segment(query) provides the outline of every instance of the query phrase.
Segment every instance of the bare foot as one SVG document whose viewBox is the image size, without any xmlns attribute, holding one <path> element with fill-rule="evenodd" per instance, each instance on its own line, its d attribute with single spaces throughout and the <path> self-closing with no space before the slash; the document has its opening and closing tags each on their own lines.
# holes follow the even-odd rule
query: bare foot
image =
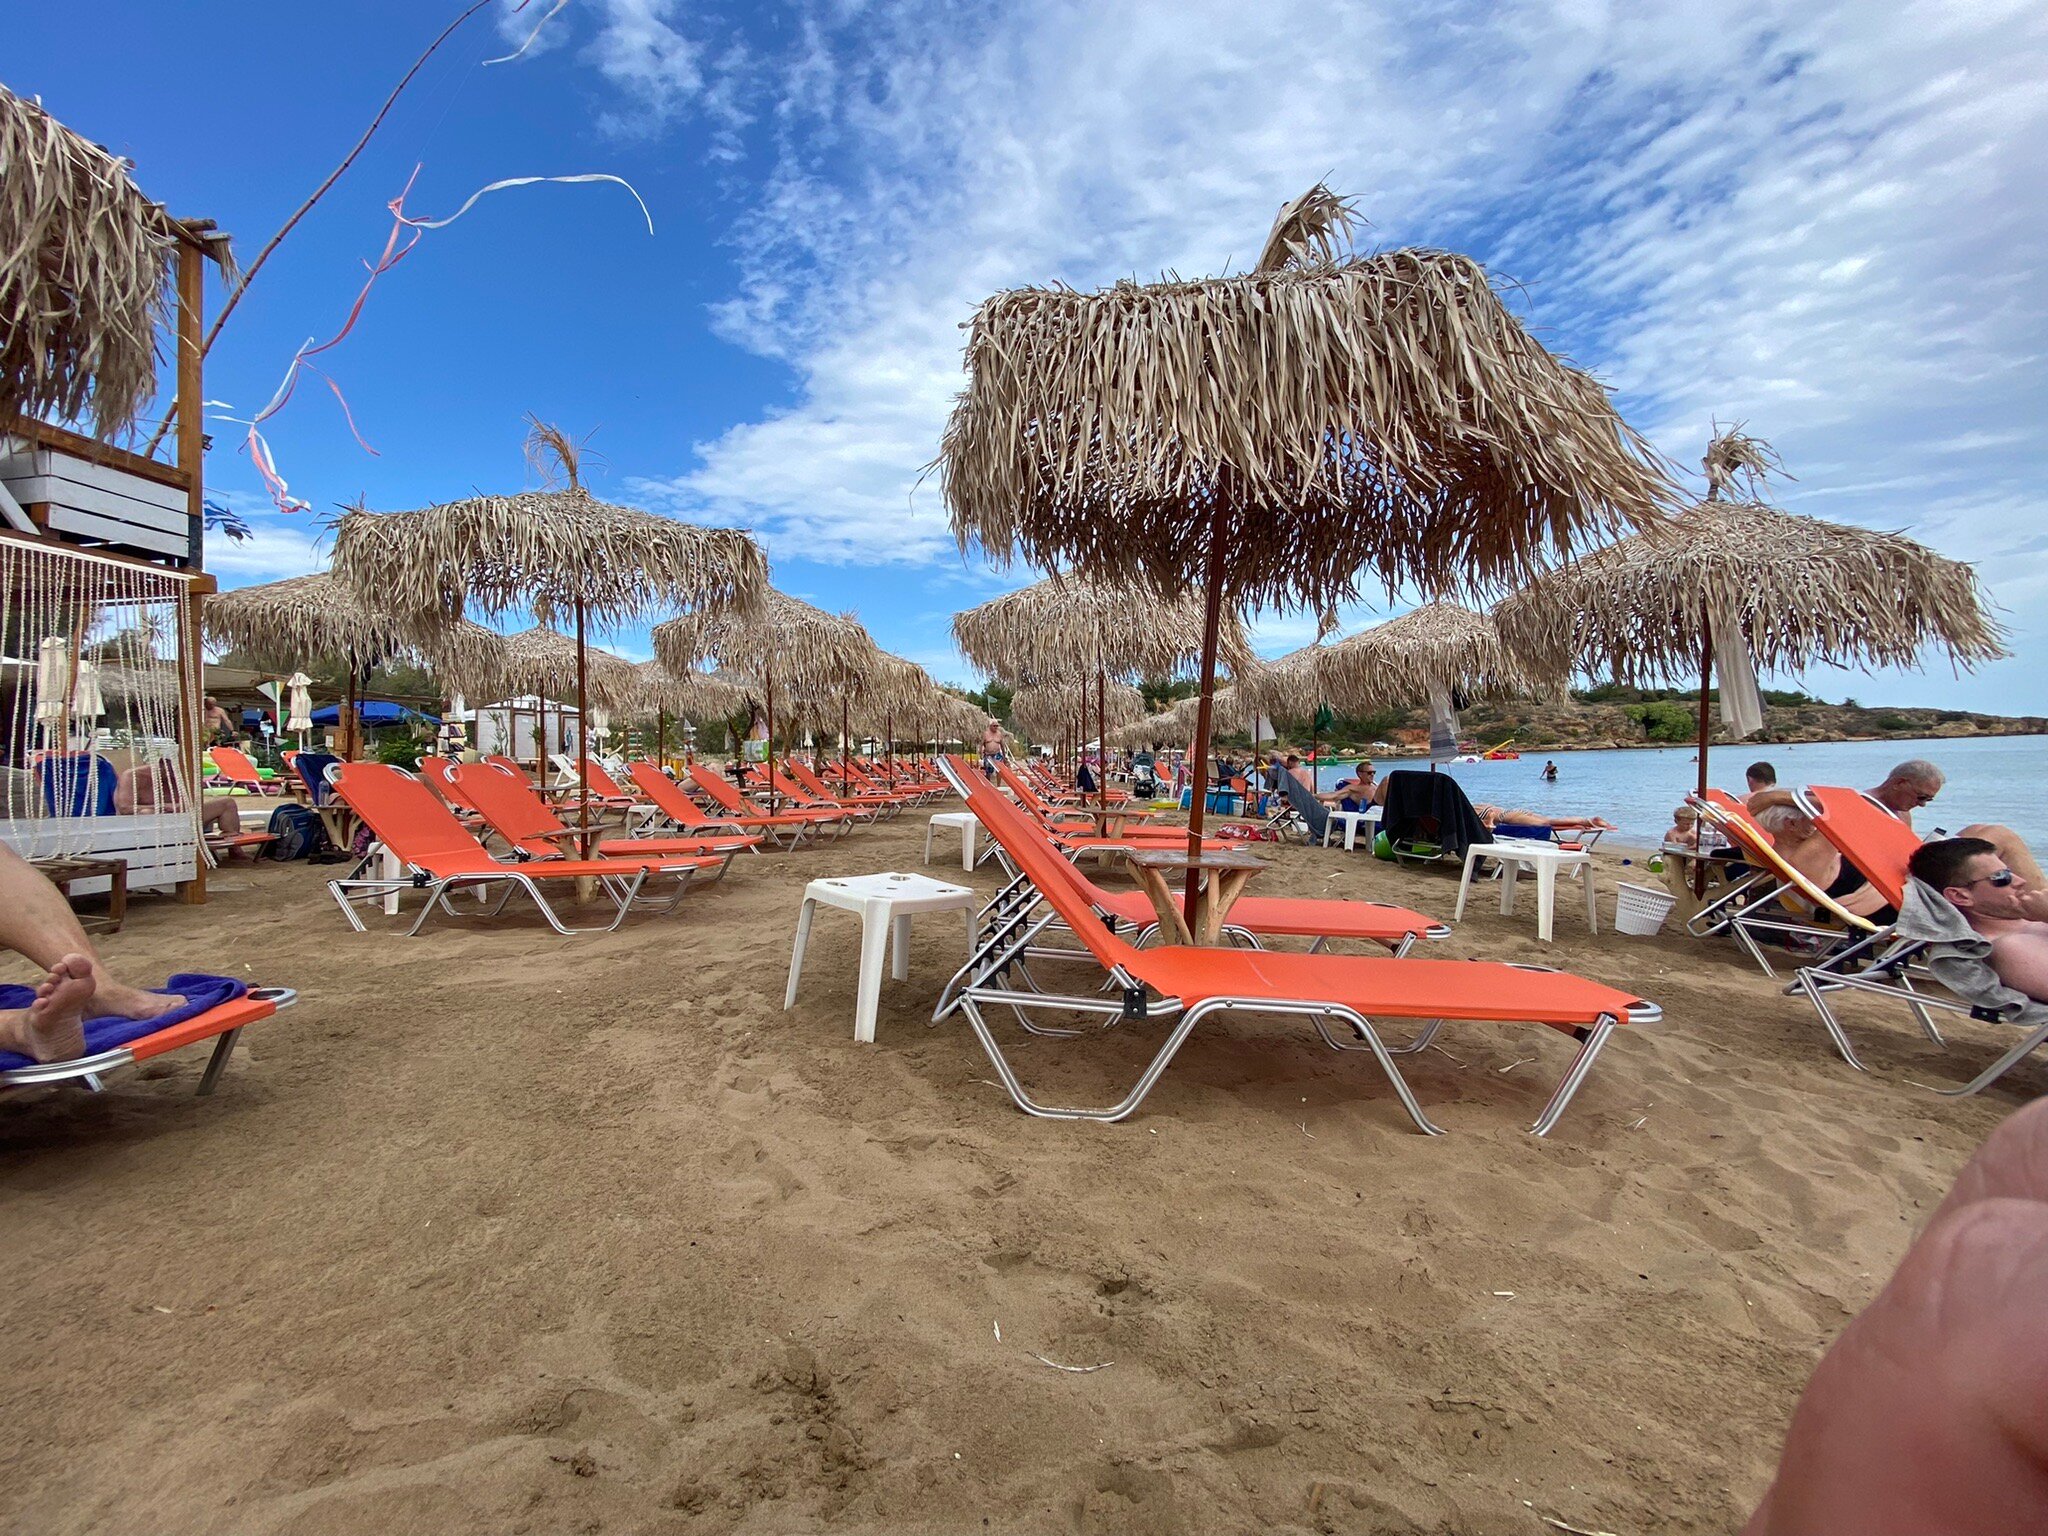
<svg viewBox="0 0 2048 1536">
<path fill-rule="evenodd" d="M 97 994 L 99 1005 L 105 1014 L 137 1020 L 149 1020 L 180 1006 L 184 1001 L 183 997 L 146 991 L 114 981 L 102 971 L 97 974 Z"/>
<path fill-rule="evenodd" d="M 83 1055 L 85 1047 L 83 1027 L 86 1006 L 94 996 L 95 988 L 91 960 L 76 954 L 62 957 L 36 988 L 35 999 L 26 1009 L 0 1016 L 0 1042 L 40 1062 L 65 1061 Z"/>
</svg>

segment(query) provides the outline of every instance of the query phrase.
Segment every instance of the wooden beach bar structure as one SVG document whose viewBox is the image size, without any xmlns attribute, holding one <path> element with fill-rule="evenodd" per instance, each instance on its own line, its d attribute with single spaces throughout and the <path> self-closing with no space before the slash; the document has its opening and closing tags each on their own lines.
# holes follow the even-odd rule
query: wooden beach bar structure
<svg viewBox="0 0 2048 1536">
<path fill-rule="evenodd" d="M 0 88 L 0 442 L 0 638 L 11 661 L 40 665 L 8 667 L 0 706 L 0 764 L 6 774 L 0 840 L 35 861 L 87 858 L 123 863 L 129 888 L 175 887 L 189 900 L 203 900 L 206 857 L 198 831 L 202 703 L 200 605 L 215 585 L 204 569 L 203 309 L 207 263 L 234 280 L 228 240 L 207 221 L 177 219 L 135 187 L 127 163 L 58 123 L 37 103 Z M 123 753 L 172 791 L 146 814 L 112 814 L 109 782 Z M 165 412 L 165 458 L 127 446 L 151 410 Z M 109 709 L 90 675 L 116 654 L 125 684 Z M 127 716 L 114 757 L 101 752 L 100 712 Z M 74 883 L 74 894 L 109 887 L 104 877 Z M 172 362 L 168 401 L 158 375 L 165 356 Z"/>
</svg>

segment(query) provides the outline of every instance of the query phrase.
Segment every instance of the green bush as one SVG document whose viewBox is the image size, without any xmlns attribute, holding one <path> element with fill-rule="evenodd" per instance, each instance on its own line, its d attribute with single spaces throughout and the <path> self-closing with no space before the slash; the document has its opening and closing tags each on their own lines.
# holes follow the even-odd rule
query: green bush
<svg viewBox="0 0 2048 1536">
<path fill-rule="evenodd" d="M 1642 728 L 1647 740 L 1659 742 L 1680 743 L 1695 740 L 1699 721 L 1694 710 L 1670 700 L 1625 706 L 1624 712 Z"/>
</svg>

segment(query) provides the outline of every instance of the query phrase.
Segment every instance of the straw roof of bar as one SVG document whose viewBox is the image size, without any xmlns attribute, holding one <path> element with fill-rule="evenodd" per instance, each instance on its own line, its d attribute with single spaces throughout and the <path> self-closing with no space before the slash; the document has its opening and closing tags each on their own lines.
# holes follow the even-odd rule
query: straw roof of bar
<svg viewBox="0 0 2048 1536">
<path fill-rule="evenodd" d="M 577 647 L 574 638 L 546 626 L 536 626 L 504 638 L 504 652 L 501 668 L 503 690 L 561 700 L 577 697 Z M 633 709 L 640 694 L 641 679 L 633 663 L 611 653 L 585 645 L 588 687 L 582 703 L 623 713 Z"/>
<path fill-rule="evenodd" d="M 1323 648 L 1315 668 L 1321 698 L 1336 707 L 1355 712 L 1425 703 L 1432 693 L 1458 693 L 1474 699 L 1526 693 L 1563 684 L 1569 669 L 1551 668 L 1545 675 L 1532 676 L 1506 644 L 1491 617 L 1452 603 L 1433 602 Z"/>
<path fill-rule="evenodd" d="M 417 658 L 454 691 L 487 695 L 501 690 L 506 653 L 505 637 L 469 621 L 447 622 L 429 631 L 365 604 L 355 590 L 324 572 L 230 590 L 210 597 L 200 607 L 205 638 L 217 648 L 246 653 L 254 663 L 287 674 L 320 657 L 367 667 L 392 655 Z"/>
<path fill-rule="evenodd" d="M 750 705 L 750 687 L 728 675 L 694 669 L 679 675 L 656 660 L 634 665 L 639 684 L 633 707 L 640 713 L 665 713 L 695 720 L 727 719 Z"/>
<path fill-rule="evenodd" d="M 187 230 L 135 187 L 127 162 L 66 128 L 35 102 L 0 87 L 0 419 L 13 415 L 64 421 L 90 418 L 99 436 L 110 437 L 130 427 L 154 391 L 158 362 L 158 328 L 165 320 L 178 230 L 200 243 L 233 279 L 227 239 Z"/>
<path fill-rule="evenodd" d="M 1033 287 L 994 294 L 974 314 L 965 357 L 970 380 L 947 425 L 938 462 L 957 540 L 993 559 L 1144 581 L 1169 594 L 1201 576 L 1211 544 L 1220 539 L 1234 605 L 1323 604 L 1355 593 L 1363 579 L 1448 593 L 1530 575 L 1543 556 L 1657 517 L 1677 496 L 1657 455 L 1618 415 L 1598 382 L 1549 353 L 1499 299 L 1478 262 L 1427 248 L 1348 254 L 1352 206 L 1320 185 L 1284 207 L 1252 272 L 1200 280 L 1124 281 L 1096 293 Z"/>
<path fill-rule="evenodd" d="M 655 657 L 674 672 L 687 672 L 708 659 L 775 687 L 779 706 L 786 690 L 792 708 L 801 700 L 818 700 L 831 689 L 849 686 L 879 654 L 865 630 L 852 617 L 832 614 L 772 588 L 765 588 L 749 609 L 689 614 L 653 627 Z"/>
<path fill-rule="evenodd" d="M 1017 728 L 1036 740 L 1049 740 L 1077 724 L 1084 735 L 1091 738 L 1095 729 L 1096 692 L 1092 683 L 1073 681 L 1022 685 L 1015 690 L 1011 704 L 1011 717 Z M 1144 715 L 1146 709 L 1140 692 L 1126 683 L 1110 682 L 1104 689 L 1105 712 L 1111 731 Z"/>
<path fill-rule="evenodd" d="M 1706 457 L 1710 497 L 1664 526 L 1617 542 L 1547 574 L 1503 602 L 1494 614 L 1507 646 L 1526 661 L 1559 671 L 1581 668 L 1634 685 L 1697 672 L 1708 627 L 1737 622 L 1758 668 L 1796 672 L 1816 663 L 1845 667 L 1912 666 L 1931 648 L 1962 669 L 2006 654 L 2005 637 L 1973 568 L 1903 536 L 1792 514 L 1754 499 L 1763 470 L 1777 465 L 1774 453 L 1738 430 L 1718 437 Z M 1741 480 L 1751 494 L 1722 499 Z"/>
<path fill-rule="evenodd" d="M 1199 595 L 1180 593 L 1168 597 L 1129 583 L 1094 582 L 1058 574 L 954 615 L 954 639 L 969 662 L 988 675 L 1024 682 L 1093 678 L 1098 667 L 1113 677 L 1172 675 L 1200 656 L 1204 610 Z M 1237 616 L 1226 613 L 1219 634 L 1219 656 L 1234 669 L 1254 660 Z"/>
<path fill-rule="evenodd" d="M 569 483 L 507 496 L 479 496 L 413 512 L 377 514 L 358 506 L 337 522 L 333 563 L 335 574 L 396 613 L 430 617 L 475 606 L 490 614 L 522 609 L 546 625 L 572 612 L 579 599 L 590 619 L 601 625 L 635 619 L 660 609 L 743 610 L 767 586 L 767 560 L 759 545 L 743 530 L 702 527 L 595 499 L 579 484 L 580 451 L 559 429 L 536 422 L 527 449 L 536 467 L 559 465 Z"/>
</svg>

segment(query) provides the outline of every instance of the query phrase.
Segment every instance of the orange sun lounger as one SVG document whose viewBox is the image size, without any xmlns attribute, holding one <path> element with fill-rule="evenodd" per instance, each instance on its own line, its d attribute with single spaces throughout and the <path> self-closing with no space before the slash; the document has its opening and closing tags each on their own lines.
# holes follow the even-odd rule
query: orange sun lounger
<svg viewBox="0 0 2048 1536">
<path fill-rule="evenodd" d="M 367 931 L 355 907 L 413 890 L 425 892 L 425 903 L 406 936 L 417 935 L 435 910 L 451 917 L 464 916 L 447 899 L 456 891 L 499 885 L 503 888 L 499 900 L 481 915 L 496 918 L 516 891 L 528 894 L 552 928 L 565 935 L 615 930 L 632 910 L 672 911 L 686 892 L 693 874 L 707 861 L 685 858 L 654 860 L 598 858 L 506 863 L 494 858 L 421 781 L 399 769 L 370 761 L 344 764 L 334 781 L 336 794 L 366 823 L 382 846 L 405 867 L 406 873 L 395 879 L 353 875 L 329 881 L 329 889 L 354 929 Z M 595 927 L 571 927 L 563 922 L 543 892 L 544 885 L 589 878 L 612 899 L 616 908 L 612 922 Z M 642 888 L 652 876 L 673 877 L 676 889 L 666 900 L 641 897 Z"/>
<path fill-rule="evenodd" d="M 453 774 L 453 786 L 511 848 L 516 859 L 554 859 L 574 854 L 569 842 L 581 835 L 550 808 L 523 774 L 516 777 L 492 765 L 479 763 L 458 765 Z M 661 864 L 681 859 L 699 860 L 700 878 L 722 879 L 735 853 L 759 846 L 760 837 L 736 834 L 720 840 L 601 837 L 594 849 L 601 857 Z"/>
<path fill-rule="evenodd" d="M 855 820 L 843 812 L 798 808 L 769 813 L 747 799 L 737 786 L 712 769 L 698 766 L 690 771 L 691 783 L 725 814 L 725 819 L 752 826 L 782 826 L 808 825 L 814 832 L 829 831 L 841 836 L 853 828 Z"/>
<path fill-rule="evenodd" d="M 268 1018 L 296 1001 L 297 993 L 289 988 L 252 988 L 248 992 L 188 1018 L 113 1047 L 66 1061 L 31 1064 L 0 1070 L 0 1088 L 17 1088 L 80 1080 L 92 1092 L 102 1091 L 106 1074 L 193 1044 L 211 1040 L 214 1046 L 195 1092 L 201 1096 L 211 1095 L 237 1044 L 242 1028 Z"/>
<path fill-rule="evenodd" d="M 974 784 L 963 762 L 948 758 L 977 816 L 1019 867 L 1019 897 L 990 904 L 975 953 L 947 984 L 933 1019 L 965 1015 L 1014 1102 L 1028 1114 L 1063 1119 L 1122 1120 L 1140 1106 L 1198 1024 L 1217 1012 L 1261 1013 L 1306 1019 L 1333 1050 L 1370 1050 L 1419 1130 L 1438 1134 L 1393 1060 L 1424 1048 L 1445 1021 L 1529 1021 L 1571 1034 L 1580 1047 L 1531 1130 L 1540 1137 L 1553 1129 L 1616 1028 L 1662 1018 L 1657 1005 L 1613 987 L 1549 969 L 1486 961 L 1444 961 L 1175 946 L 1139 949 L 1108 930 L 1061 866 L 1064 862 L 1020 820 L 1022 813 L 986 786 Z M 1013 1009 L 1020 1019 L 1040 1008 L 1093 1015 L 1107 1025 L 1166 1024 L 1168 1036 L 1125 1097 L 1103 1108 L 1043 1104 L 1026 1092 L 989 1027 L 984 1007 Z M 1057 961 L 1098 965 L 1112 987 L 1063 996 L 1048 990 L 1030 974 L 1035 963 Z M 1372 1019 L 1418 1021 L 1422 1032 L 1399 1047 L 1384 1043 Z M 1036 942 L 1053 923 L 1063 923 L 1084 949 L 1051 949 Z M 1028 1026 L 1041 1034 L 1075 1031 Z"/>
</svg>

